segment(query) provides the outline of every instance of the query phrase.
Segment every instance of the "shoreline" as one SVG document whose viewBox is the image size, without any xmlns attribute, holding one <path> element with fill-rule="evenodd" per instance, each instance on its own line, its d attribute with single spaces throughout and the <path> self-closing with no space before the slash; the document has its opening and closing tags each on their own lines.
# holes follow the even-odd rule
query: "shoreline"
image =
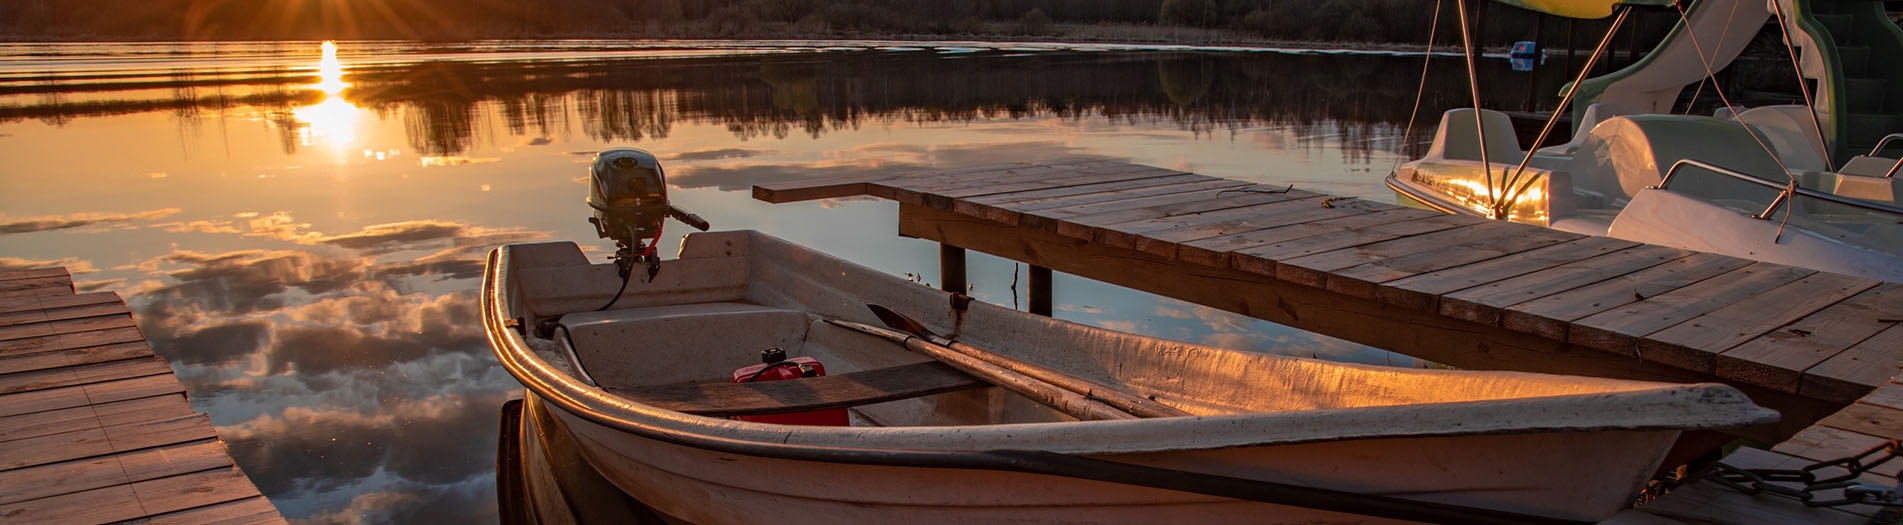
<svg viewBox="0 0 1903 525">
<path fill-rule="evenodd" d="M 1420 53 L 1428 49 L 1424 43 L 1289 40 L 1254 37 L 1238 31 L 1167 26 L 1058 25 L 1053 34 L 951 34 L 919 33 L 763 31 L 732 35 L 722 35 L 698 31 L 668 31 L 590 32 L 473 36 L 466 38 L 290 38 L 279 40 L 232 38 L 183 39 L 125 35 L 101 35 L 38 37 L 19 35 L 0 35 L 0 44 L 188 43 L 221 43 L 322 40 L 448 44 L 503 41 L 579 40 L 765 42 L 795 40 L 887 42 L 971 42 L 1001 44 L 1072 44 L 1197 46 L 1328 51 L 1356 51 Z M 1432 47 L 1435 53 L 1459 52 L 1459 45 L 1442 42 Z M 1504 54 L 1509 46 L 1488 46 L 1481 49 L 1481 54 Z M 1547 48 L 1548 52 L 1564 53 L 1564 48 Z"/>
</svg>

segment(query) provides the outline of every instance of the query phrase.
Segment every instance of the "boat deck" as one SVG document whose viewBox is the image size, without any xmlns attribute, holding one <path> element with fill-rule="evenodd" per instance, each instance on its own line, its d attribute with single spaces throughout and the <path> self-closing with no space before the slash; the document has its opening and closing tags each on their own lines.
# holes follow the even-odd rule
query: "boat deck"
<svg viewBox="0 0 1903 525">
<path fill-rule="evenodd" d="M 68 272 L 62 268 L 0 272 L 0 524 L 99 523 L 139 520 L 149 523 L 285 523 L 277 510 L 233 462 L 206 415 L 194 412 L 167 362 L 153 352 L 134 323 L 126 304 L 113 292 L 76 294 Z"/>
<path fill-rule="evenodd" d="M 900 233 L 1230 311 L 1464 368 L 1521 370 L 1669 381 L 1725 381 L 1787 415 L 1776 442 L 1888 382 L 1903 369 L 1903 285 L 1742 259 L 1321 194 L 1287 186 L 1258 184 L 1107 160 L 995 166 L 887 176 L 789 182 L 754 187 L 755 199 L 778 203 L 868 195 L 900 202 Z"/>
</svg>

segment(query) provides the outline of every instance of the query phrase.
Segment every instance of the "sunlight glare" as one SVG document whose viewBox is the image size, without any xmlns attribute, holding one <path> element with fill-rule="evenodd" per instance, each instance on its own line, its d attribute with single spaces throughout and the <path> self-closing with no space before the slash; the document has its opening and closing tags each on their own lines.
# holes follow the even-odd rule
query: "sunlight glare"
<svg viewBox="0 0 1903 525">
<path fill-rule="evenodd" d="M 348 145 L 355 141 L 356 122 L 360 109 L 338 95 L 327 95 L 323 101 L 317 104 L 294 109 L 292 114 L 296 120 L 307 127 L 300 130 L 300 142 L 307 146 L 315 145 L 321 143 L 330 147 L 341 156 Z"/>
<path fill-rule="evenodd" d="M 343 69 L 337 57 L 338 46 L 332 41 L 323 41 L 322 46 L 322 57 L 319 65 L 320 81 L 315 87 L 328 95 L 337 95 L 350 84 L 343 81 Z"/>
</svg>

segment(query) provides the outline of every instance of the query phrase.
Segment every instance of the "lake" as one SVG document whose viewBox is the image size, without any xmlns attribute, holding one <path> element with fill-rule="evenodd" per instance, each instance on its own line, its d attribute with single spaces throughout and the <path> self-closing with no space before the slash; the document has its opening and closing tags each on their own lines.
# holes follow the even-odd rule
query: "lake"
<svg viewBox="0 0 1903 525">
<path fill-rule="evenodd" d="M 0 44 L 0 270 L 63 264 L 83 290 L 115 290 L 131 304 L 140 328 L 187 386 L 193 407 L 209 414 L 241 467 L 289 518 L 319 522 L 493 522 L 497 413 L 521 388 L 495 363 L 478 324 L 476 289 L 486 251 L 510 241 L 576 240 L 600 261 L 614 249 L 585 219 L 586 171 L 593 152 L 618 145 L 648 149 L 664 160 L 674 201 L 724 229 L 756 229 L 929 285 L 937 281 L 936 245 L 896 236 L 896 204 L 863 198 L 771 206 L 749 198 L 750 185 L 799 179 L 1070 158 L 1112 159 L 1392 203 L 1381 179 L 1430 137 L 1441 110 L 1467 103 L 1465 70 L 1454 56 L 1433 60 L 1419 119 L 1407 132 L 1423 65 L 1421 54 L 1159 46 L 920 42 L 505 41 L 458 44 L 344 42 L 328 62 L 318 42 Z M 1055 284 L 1058 318 L 1226 347 L 1398 366 L 1423 366 L 1408 357 L 1177 301 L 1060 275 Z M 1556 72 L 1513 73 L 1503 58 L 1482 61 L 1490 106 L 1517 109 L 1558 91 Z M 974 253 L 969 268 L 974 297 L 1019 306 L 1022 265 Z M 661 247 L 676 247 L 687 228 L 671 221 Z"/>
</svg>

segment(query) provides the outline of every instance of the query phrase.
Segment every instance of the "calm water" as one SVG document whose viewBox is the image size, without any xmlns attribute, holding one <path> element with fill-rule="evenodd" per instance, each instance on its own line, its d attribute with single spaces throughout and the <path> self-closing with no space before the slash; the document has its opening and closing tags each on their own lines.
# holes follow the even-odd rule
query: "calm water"
<svg viewBox="0 0 1903 525">
<path fill-rule="evenodd" d="M 0 45 L 0 269 L 65 264 L 83 289 L 117 291 L 131 303 L 141 328 L 186 384 L 194 407 L 210 414 L 241 466 L 289 517 L 314 521 L 492 521 L 497 408 L 521 388 L 494 363 L 478 327 L 476 293 L 484 252 L 503 242 L 578 239 L 599 258 L 612 250 L 584 220 L 585 168 L 592 152 L 611 146 L 645 147 L 665 159 L 676 203 L 726 229 L 757 229 L 926 283 L 937 281 L 935 246 L 896 237 L 896 205 L 879 200 L 842 200 L 774 206 L 750 200 L 749 185 L 805 178 L 1076 157 L 1106 158 L 1392 202 L 1380 179 L 1403 157 L 1403 133 L 1419 80 L 1420 56 L 1169 47 L 815 42 L 756 43 L 563 41 L 462 44 L 345 43 L 328 68 L 316 43 Z M 1411 358 L 1166 299 L 1060 276 L 1056 287 L 1059 317 L 1108 327 L 1265 352 L 1410 366 Z M 1436 60 L 1415 142 L 1466 92 L 1457 60 Z M 1505 71 L 1505 60 L 1488 60 L 1491 105 L 1518 107 L 1530 93 L 1551 94 L 1558 81 Z M 1016 305 L 1010 286 L 1021 266 L 974 253 L 971 280 L 980 299 Z M 664 246 L 676 246 L 685 227 L 672 222 Z"/>
</svg>

